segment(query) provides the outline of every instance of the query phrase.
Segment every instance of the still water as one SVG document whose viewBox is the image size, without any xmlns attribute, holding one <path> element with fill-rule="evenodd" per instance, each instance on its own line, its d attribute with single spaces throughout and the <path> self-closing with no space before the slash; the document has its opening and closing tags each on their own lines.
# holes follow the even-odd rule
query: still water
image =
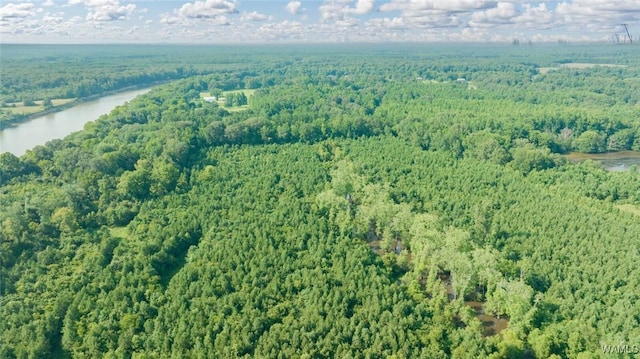
<svg viewBox="0 0 640 359">
<path fill-rule="evenodd" d="M 109 112 L 116 107 L 123 104 L 141 94 L 148 92 L 150 88 L 128 91 L 106 96 L 79 104 L 66 110 L 41 116 L 11 128 L 0 131 L 0 152 L 10 152 L 17 156 L 24 154 L 27 150 L 55 139 L 63 138 L 73 132 L 82 130 L 86 123 L 92 121 Z"/>
<path fill-rule="evenodd" d="M 636 151 L 620 151 L 618 152 L 612 152 L 596 154 L 590 154 L 573 152 L 565 155 L 568 159 L 575 162 L 579 162 L 587 160 L 591 160 L 599 162 L 603 165 L 606 170 L 611 171 L 628 171 L 634 165 L 640 169 L 640 152 Z"/>
</svg>

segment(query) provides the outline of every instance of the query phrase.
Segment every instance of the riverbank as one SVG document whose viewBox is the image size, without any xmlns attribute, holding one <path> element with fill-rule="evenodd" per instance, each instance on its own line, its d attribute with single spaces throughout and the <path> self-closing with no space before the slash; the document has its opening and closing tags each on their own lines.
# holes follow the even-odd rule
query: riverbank
<svg viewBox="0 0 640 359">
<path fill-rule="evenodd" d="M 28 150 L 54 139 L 61 139 L 74 132 L 83 130 L 86 123 L 96 120 L 101 116 L 110 113 L 115 107 L 120 106 L 142 94 L 147 93 L 152 87 L 136 89 L 117 93 L 84 101 L 64 110 L 40 116 L 31 120 L 0 131 L 0 152 L 10 152 L 17 156 L 21 156 Z"/>
<path fill-rule="evenodd" d="M 157 81 L 149 83 L 141 84 L 120 88 L 116 90 L 112 90 L 97 94 L 75 99 L 75 100 L 40 111 L 25 115 L 17 115 L 4 121 L 0 120 L 0 131 L 12 128 L 40 117 L 59 112 L 69 109 L 83 103 L 101 98 L 107 96 L 115 95 L 121 93 L 143 89 L 168 83 L 174 80 L 166 80 L 162 81 Z"/>
</svg>

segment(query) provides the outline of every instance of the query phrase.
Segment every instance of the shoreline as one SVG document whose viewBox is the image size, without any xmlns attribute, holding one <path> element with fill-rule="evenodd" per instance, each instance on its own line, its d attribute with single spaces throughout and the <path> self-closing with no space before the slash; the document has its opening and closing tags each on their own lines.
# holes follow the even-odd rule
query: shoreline
<svg viewBox="0 0 640 359">
<path fill-rule="evenodd" d="M 102 97 L 113 95 L 124 92 L 147 88 L 171 82 L 172 80 L 164 80 L 150 83 L 129 86 L 115 90 L 106 91 L 102 93 L 76 99 L 67 103 L 52 107 L 48 109 L 30 114 L 15 119 L 0 123 L 0 131 L 18 126 L 19 125 L 30 121 L 36 118 L 58 112 L 66 110 L 82 103 L 98 99 Z"/>
<path fill-rule="evenodd" d="M 591 154 L 578 152 L 571 152 L 562 156 L 572 163 L 577 164 L 588 160 L 598 162 L 606 171 L 611 172 L 630 171 L 635 165 L 636 169 L 640 163 L 640 151 L 626 150 L 621 151 L 610 151 L 608 152 Z"/>
<path fill-rule="evenodd" d="M 595 161 L 629 159 L 633 159 L 640 158 L 640 151 L 628 150 L 622 150 L 620 151 L 609 151 L 598 153 L 591 153 L 575 152 L 575 151 L 562 154 L 562 156 L 572 161 L 576 161 L 595 160 Z"/>
</svg>

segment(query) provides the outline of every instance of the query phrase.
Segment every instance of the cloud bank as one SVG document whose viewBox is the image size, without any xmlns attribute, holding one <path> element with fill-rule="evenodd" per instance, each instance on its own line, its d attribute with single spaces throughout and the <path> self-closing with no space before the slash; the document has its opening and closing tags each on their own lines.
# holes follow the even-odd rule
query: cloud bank
<svg viewBox="0 0 640 359">
<path fill-rule="evenodd" d="M 640 0 L 571 0 L 549 1 L 487 0 L 280 0 L 256 1 L 218 0 L 171 1 L 130 0 L 15 0 L 0 6 L 0 32 L 3 42 L 200 42 L 204 43 L 265 42 L 325 42 L 442 41 L 510 41 L 515 38 L 543 41 L 572 40 L 605 41 L 621 31 L 621 23 L 629 24 L 633 32 L 640 33 Z"/>
</svg>

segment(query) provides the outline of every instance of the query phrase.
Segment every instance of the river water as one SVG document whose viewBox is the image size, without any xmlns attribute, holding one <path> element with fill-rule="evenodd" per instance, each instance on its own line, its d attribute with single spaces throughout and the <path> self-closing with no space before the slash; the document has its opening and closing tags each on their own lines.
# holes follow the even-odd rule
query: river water
<svg viewBox="0 0 640 359">
<path fill-rule="evenodd" d="M 0 131 L 0 153 L 10 152 L 17 156 L 24 154 L 28 150 L 38 145 L 42 145 L 51 140 L 62 138 L 72 133 L 83 129 L 86 123 L 97 119 L 101 116 L 109 113 L 112 109 L 129 101 L 141 94 L 148 92 L 150 88 L 132 90 L 106 96 L 90 101 L 84 102 L 65 110 L 41 116 L 24 123 Z"/>
</svg>

